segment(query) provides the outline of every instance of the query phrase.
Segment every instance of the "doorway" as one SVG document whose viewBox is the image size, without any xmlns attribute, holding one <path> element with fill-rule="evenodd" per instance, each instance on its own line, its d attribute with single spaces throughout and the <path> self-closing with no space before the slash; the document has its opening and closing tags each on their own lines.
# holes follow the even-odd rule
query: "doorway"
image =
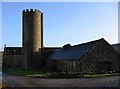
<svg viewBox="0 0 120 89">
<path fill-rule="evenodd" d="M 96 65 L 96 72 L 99 73 L 107 72 L 111 71 L 111 63 L 109 62 L 98 62 Z"/>
</svg>

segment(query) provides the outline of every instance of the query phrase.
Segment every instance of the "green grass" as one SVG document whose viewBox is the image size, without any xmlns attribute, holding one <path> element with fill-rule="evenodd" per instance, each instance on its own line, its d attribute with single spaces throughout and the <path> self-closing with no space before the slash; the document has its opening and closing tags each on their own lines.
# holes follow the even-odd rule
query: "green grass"
<svg viewBox="0 0 120 89">
<path fill-rule="evenodd" d="M 44 68 L 37 70 L 24 69 L 18 68 L 3 68 L 2 71 L 3 72 L 14 75 L 21 76 L 34 77 L 42 77 L 40 78 L 45 77 L 50 77 L 48 76 L 54 71 L 48 70 Z M 50 71 L 51 73 L 49 73 Z M 47 71 L 49 72 L 46 72 Z"/>
<path fill-rule="evenodd" d="M 35 74 L 40 73 L 37 71 L 29 70 L 18 68 L 3 68 L 2 71 L 3 72 L 10 74 L 21 76 L 26 76 L 30 74 L 32 75 Z"/>
<path fill-rule="evenodd" d="M 17 68 L 3 68 L 3 70 L 2 71 L 9 74 L 21 76 L 33 77 L 42 78 L 90 78 L 101 77 L 112 76 L 116 76 L 120 75 L 120 73 L 106 74 L 83 74 L 77 73 L 75 74 L 71 73 L 67 74 L 69 73 L 64 73 L 52 71 L 44 68 L 37 70 L 28 70 Z"/>
<path fill-rule="evenodd" d="M 88 74 L 84 74 L 83 77 L 90 78 L 98 77 L 102 77 L 113 76 L 119 76 L 120 74 L 120 73 L 113 73 L 111 74 L 90 74 L 92 75 Z"/>
<path fill-rule="evenodd" d="M 42 74 L 38 73 L 40 74 L 35 74 L 27 75 L 25 76 L 32 77 L 48 77 L 50 75 L 46 74 L 44 74 L 40 73 Z"/>
</svg>

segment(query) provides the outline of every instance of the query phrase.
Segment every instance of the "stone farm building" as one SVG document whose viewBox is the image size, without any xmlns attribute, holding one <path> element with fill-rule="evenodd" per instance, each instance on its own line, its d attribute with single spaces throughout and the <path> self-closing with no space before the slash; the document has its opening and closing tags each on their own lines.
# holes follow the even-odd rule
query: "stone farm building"
<svg viewBox="0 0 120 89">
<path fill-rule="evenodd" d="M 36 62 L 37 64 L 36 66 L 40 68 L 42 66 L 55 70 L 63 72 L 79 72 L 83 73 L 94 72 L 101 72 L 106 71 L 104 72 L 113 71 L 119 72 L 119 63 L 120 65 L 119 57 L 119 53 L 115 50 L 114 49 L 107 41 L 102 38 L 102 39 L 97 40 L 81 44 L 72 46 L 68 44 L 60 48 L 43 48 L 42 54 L 43 58 L 42 56 L 43 59 L 39 58 L 38 60 L 40 60 Z M 7 67 L 22 67 L 22 48 L 20 47 L 5 47 L 5 56 L 6 54 L 5 62 L 4 62 Z M 40 62 L 41 60 L 43 64 L 41 66 L 41 62 Z M 42 53 L 37 53 L 40 54 Z"/>
<path fill-rule="evenodd" d="M 54 50 L 54 51 L 51 56 L 50 54 L 49 60 L 48 58 L 46 61 L 46 66 L 50 68 L 64 72 L 84 72 L 82 73 L 91 72 L 95 72 L 110 71 L 114 70 L 115 71 L 119 71 L 119 66 L 118 66 L 120 62 L 118 59 L 119 53 L 113 49 L 109 43 L 102 38 L 102 39 L 81 44 L 73 46 L 68 46 L 61 48 L 63 49 L 58 49 Z"/>
</svg>

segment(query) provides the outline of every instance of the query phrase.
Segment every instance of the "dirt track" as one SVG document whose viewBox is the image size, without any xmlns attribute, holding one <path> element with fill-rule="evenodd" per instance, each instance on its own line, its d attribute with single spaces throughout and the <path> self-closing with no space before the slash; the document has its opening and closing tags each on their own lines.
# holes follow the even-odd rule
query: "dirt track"
<svg viewBox="0 0 120 89">
<path fill-rule="evenodd" d="M 69 79 L 48 79 L 34 78 L 24 77 L 16 76 L 12 76 L 7 74 L 3 74 L 3 82 L 5 82 L 8 86 L 13 87 L 120 87 L 120 86 L 117 85 L 120 85 L 120 81 L 118 81 L 120 77 L 119 75 L 119 77 L 117 76 L 107 77 L 91 78 L 85 78 Z"/>
</svg>

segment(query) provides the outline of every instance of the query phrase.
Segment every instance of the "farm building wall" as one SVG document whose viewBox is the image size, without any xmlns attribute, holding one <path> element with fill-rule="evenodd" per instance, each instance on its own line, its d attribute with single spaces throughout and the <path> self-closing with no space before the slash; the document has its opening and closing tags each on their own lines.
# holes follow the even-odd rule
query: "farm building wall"
<svg viewBox="0 0 120 89">
<path fill-rule="evenodd" d="M 3 65 L 1 66 L 6 67 L 22 67 L 22 47 L 4 47 L 3 58 L 2 63 Z"/>
<path fill-rule="evenodd" d="M 4 64 L 5 62 L 5 67 L 22 67 L 22 55 L 8 55 L 5 57 Z"/>
<path fill-rule="evenodd" d="M 88 51 L 90 52 L 86 54 L 81 60 L 83 65 L 82 64 L 83 72 L 93 71 L 98 72 L 104 71 L 110 71 L 109 70 L 109 69 L 113 71 L 119 71 L 119 58 L 120 54 L 112 48 L 109 44 L 110 43 L 108 43 L 104 40 L 100 40 L 100 41 L 96 43 L 96 45 L 91 49 L 93 50 Z M 100 63 L 104 65 L 103 63 L 108 63 L 112 64 L 109 66 L 112 67 L 107 70 L 105 69 L 105 67 L 106 66 L 100 66 L 103 67 L 102 69 L 104 69 L 106 70 L 100 70 L 101 68 L 96 66 Z"/>
<path fill-rule="evenodd" d="M 5 47 L 4 50 L 3 55 L 4 53 L 3 58 L 3 66 L 6 67 L 21 67 L 22 69 L 22 64 L 23 60 L 22 57 L 23 59 L 22 51 L 22 47 Z M 38 52 L 35 53 L 36 57 L 35 58 L 32 62 L 34 63 L 32 63 L 33 65 L 32 64 L 33 68 L 40 68 L 41 66 L 44 67 L 45 65 L 45 61 L 53 51 L 53 50 L 58 49 L 60 49 L 60 47 L 45 47 L 47 48 L 39 49 L 42 51 Z"/>
<path fill-rule="evenodd" d="M 77 72 L 82 72 L 82 66 L 81 61 L 77 60 L 78 61 L 64 60 L 46 60 L 47 65 L 45 66 L 47 67 L 58 71 L 65 72 L 74 72 L 72 73 Z"/>
</svg>

